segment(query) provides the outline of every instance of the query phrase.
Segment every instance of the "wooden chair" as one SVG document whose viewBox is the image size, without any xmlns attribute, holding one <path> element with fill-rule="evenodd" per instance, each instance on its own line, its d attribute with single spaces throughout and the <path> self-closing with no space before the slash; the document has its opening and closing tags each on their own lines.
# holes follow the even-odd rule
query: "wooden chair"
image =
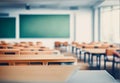
<svg viewBox="0 0 120 83">
<path fill-rule="evenodd" d="M 43 45 L 41 41 L 37 41 L 39 42 L 36 42 L 36 47 L 41 47 Z"/>
<path fill-rule="evenodd" d="M 112 66 L 113 72 L 114 74 L 114 71 L 115 67 L 119 66 L 117 65 L 120 64 L 120 49 L 113 52 L 113 62 Z M 116 66 L 115 65 L 116 63 Z"/>
<path fill-rule="evenodd" d="M 68 46 L 68 42 L 63 42 L 63 46 Z"/>
<path fill-rule="evenodd" d="M 28 42 L 29 47 L 30 46 L 34 46 L 34 43 L 32 42 Z"/>
<path fill-rule="evenodd" d="M 56 47 L 60 47 L 61 46 L 61 42 L 59 41 L 55 41 L 54 46 Z"/>
<path fill-rule="evenodd" d="M 6 49 L 7 46 L 6 45 L 2 45 L 1 43 L 0 48 L 1 49 Z"/>
<path fill-rule="evenodd" d="M 67 50 L 68 45 L 69 45 L 67 41 L 66 42 L 62 42 L 61 45 L 62 48 L 61 49 L 62 52 L 66 52 Z"/>
<path fill-rule="evenodd" d="M 6 45 L 9 44 L 5 41 L 0 41 L 0 42 L 2 45 Z"/>
<path fill-rule="evenodd" d="M 9 44 L 10 43 L 8 43 L 5 41 L 0 41 L 0 48 L 3 49 L 7 49 L 7 48 Z"/>
<path fill-rule="evenodd" d="M 107 48 L 106 51 L 106 56 L 104 58 L 104 69 L 106 69 L 106 63 L 109 62 L 113 62 L 113 52 L 120 49 L 120 48 Z"/>
</svg>

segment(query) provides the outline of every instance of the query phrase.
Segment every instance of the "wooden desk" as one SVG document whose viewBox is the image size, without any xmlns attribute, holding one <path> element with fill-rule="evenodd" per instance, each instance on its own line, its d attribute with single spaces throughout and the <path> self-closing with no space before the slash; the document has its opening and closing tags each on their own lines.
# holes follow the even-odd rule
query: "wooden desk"
<svg viewBox="0 0 120 83">
<path fill-rule="evenodd" d="M 12 54 L 10 55 L 15 54 L 19 55 L 20 54 L 20 50 L 18 49 L 0 49 L 0 54 L 7 54 L 5 55 L 10 54 L 8 55 Z"/>
<path fill-rule="evenodd" d="M 20 51 L 20 55 L 50 55 L 53 54 L 51 55 L 55 54 L 56 55 L 60 55 L 60 51 L 56 50 L 51 50 L 49 51 Z"/>
<path fill-rule="evenodd" d="M 85 53 L 88 54 L 89 58 L 88 57 L 89 61 L 88 59 L 89 64 L 93 66 L 93 56 L 96 56 L 97 58 L 97 65 L 100 70 L 101 64 L 101 56 L 104 55 L 104 57 L 106 53 L 106 49 L 101 49 L 97 48 L 95 49 L 84 49 Z M 87 55 L 84 55 L 84 59 L 85 57 Z M 91 59 L 90 57 L 91 55 Z"/>
<path fill-rule="evenodd" d="M 75 66 L 2 66 L 4 67 L 0 67 L 0 83 L 65 83 L 68 79 L 74 72 L 74 70 L 75 70 L 79 67 Z"/>
<path fill-rule="evenodd" d="M 40 55 L 41 53 L 41 55 L 45 54 L 43 55 L 48 54 L 58 54 L 59 56 L 60 52 L 61 51 L 55 50 L 41 50 L 41 51 L 37 48 L 26 48 L 22 49 L 0 49 L 0 55 L 4 55 L 3 54 L 7 55 L 11 55 L 15 54 L 19 55 L 20 53 L 20 55 L 25 54 L 31 54 L 29 53 L 33 54 L 37 54 Z M 34 53 L 31 53 L 32 52 Z"/>
<path fill-rule="evenodd" d="M 115 79 L 108 73 L 107 72 L 103 70 L 99 71 L 98 70 L 92 71 L 93 70 L 88 71 L 90 70 L 84 70 L 80 71 L 79 72 L 78 67 L 74 66 L 1 66 L 0 69 L 0 83 L 116 83 Z"/>
<path fill-rule="evenodd" d="M 28 46 L 27 48 L 20 48 L 20 51 L 53 51 L 51 49 L 44 47 L 38 48 L 40 47 L 36 48 L 38 47 L 32 47 Z"/>
<path fill-rule="evenodd" d="M 83 49 L 84 51 L 97 54 L 101 53 L 105 53 L 106 51 L 106 49 L 95 48 L 91 49 L 93 48 L 89 49 Z"/>
<path fill-rule="evenodd" d="M 15 65 L 16 62 L 42 62 L 44 66 L 45 65 L 48 65 L 49 62 L 73 62 L 75 65 L 77 63 L 77 59 L 71 56 L 56 55 L 28 55 L 30 56 L 22 55 L 18 55 L 12 56 L 14 55 L 2 56 L 1 54 L 0 59 L 0 63 L 4 63 L 2 62 L 6 63 L 5 62 L 10 64 L 8 65 Z"/>
</svg>

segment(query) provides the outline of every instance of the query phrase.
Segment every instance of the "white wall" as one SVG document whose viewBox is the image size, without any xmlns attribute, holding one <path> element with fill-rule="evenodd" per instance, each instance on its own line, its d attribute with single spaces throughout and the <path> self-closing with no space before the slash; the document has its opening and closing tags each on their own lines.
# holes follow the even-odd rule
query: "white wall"
<svg viewBox="0 0 120 83">
<path fill-rule="evenodd" d="M 92 10 L 89 8 L 81 8 L 81 9 L 76 11 L 66 10 L 47 10 L 33 9 L 29 10 L 12 8 L 13 9 L 0 9 L 1 10 L 0 13 L 4 12 L 5 14 L 5 12 L 10 14 L 10 17 L 16 17 L 16 39 L 0 39 L 1 40 L 5 40 L 9 42 L 14 42 L 12 41 L 16 42 L 14 41 L 18 42 L 23 41 L 31 41 L 35 42 L 38 41 L 42 41 L 44 45 L 46 45 L 51 48 L 55 47 L 54 46 L 54 41 L 66 41 L 71 42 L 75 40 L 75 41 L 84 42 L 90 42 L 92 39 Z M 42 39 L 44 38 L 30 39 L 20 39 L 19 36 L 19 14 L 69 14 L 70 16 L 70 38 L 65 39 L 63 38 L 58 38 L 60 39 L 54 38 L 50 38 Z"/>
<path fill-rule="evenodd" d="M 94 26 L 94 39 L 95 41 L 99 41 L 98 36 L 98 32 L 99 34 L 98 29 L 99 31 L 98 26 L 98 18 L 99 20 L 98 13 L 98 8 L 96 8 L 95 11 L 95 16 L 94 21 L 95 19 L 94 23 L 95 21 Z"/>
<path fill-rule="evenodd" d="M 93 22 L 92 17 L 92 12 L 91 8 L 89 8 L 83 9 L 85 8 L 81 9 L 77 12 L 76 13 L 76 41 L 83 42 L 91 42 L 92 40 L 92 20 Z"/>
</svg>

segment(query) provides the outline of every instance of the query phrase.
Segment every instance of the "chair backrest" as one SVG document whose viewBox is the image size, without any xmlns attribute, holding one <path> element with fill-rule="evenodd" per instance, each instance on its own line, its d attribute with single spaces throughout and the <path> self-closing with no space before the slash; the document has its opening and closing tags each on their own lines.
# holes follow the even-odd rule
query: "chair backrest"
<svg viewBox="0 0 120 83">
<path fill-rule="evenodd" d="M 34 46 L 34 43 L 32 42 L 28 42 L 29 47 L 30 46 Z"/>
<path fill-rule="evenodd" d="M 36 42 L 36 46 L 41 47 L 43 45 L 41 41 L 37 41 L 39 42 Z"/>
<path fill-rule="evenodd" d="M 68 42 L 63 42 L 63 46 L 68 46 Z"/>
<path fill-rule="evenodd" d="M 108 56 L 112 56 L 114 51 L 118 49 L 116 48 L 107 48 L 106 51 L 106 55 Z"/>
<path fill-rule="evenodd" d="M 61 42 L 59 41 L 55 41 L 54 44 L 55 47 L 60 47 L 61 46 Z"/>
<path fill-rule="evenodd" d="M 75 45 L 79 43 L 74 41 L 73 40 L 72 45 Z"/>
<path fill-rule="evenodd" d="M 2 45 L 6 45 L 9 44 L 5 41 L 0 41 L 0 42 Z"/>
</svg>

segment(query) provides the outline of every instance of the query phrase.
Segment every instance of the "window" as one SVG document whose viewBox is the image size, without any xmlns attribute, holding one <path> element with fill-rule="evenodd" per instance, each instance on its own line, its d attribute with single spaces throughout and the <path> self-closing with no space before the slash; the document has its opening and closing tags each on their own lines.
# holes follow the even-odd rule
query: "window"
<svg viewBox="0 0 120 83">
<path fill-rule="evenodd" d="M 100 30 L 101 34 L 101 41 L 103 41 L 115 43 L 119 43 L 120 39 L 120 7 L 118 6 L 114 6 L 112 7 L 107 7 L 101 8 L 101 32 Z"/>
</svg>

